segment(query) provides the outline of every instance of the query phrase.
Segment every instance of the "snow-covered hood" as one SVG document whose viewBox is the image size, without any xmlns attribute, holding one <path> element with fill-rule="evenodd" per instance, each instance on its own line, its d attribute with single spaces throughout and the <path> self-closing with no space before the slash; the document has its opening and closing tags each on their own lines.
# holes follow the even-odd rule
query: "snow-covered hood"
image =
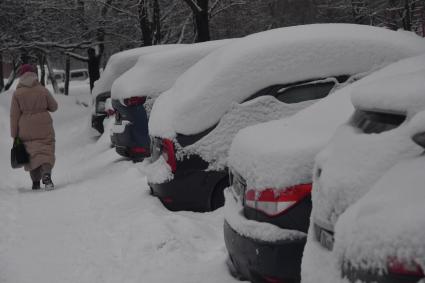
<svg viewBox="0 0 425 283">
<path fill-rule="evenodd" d="M 112 99 L 122 99 L 134 96 L 146 96 L 155 97 L 170 88 L 181 74 L 202 58 L 214 50 L 231 42 L 231 39 L 224 40 L 212 41 L 187 45 L 184 45 L 178 48 L 162 50 L 159 52 L 149 53 L 139 57 L 136 64 L 113 82 L 111 93 Z"/>
<path fill-rule="evenodd" d="M 365 269 L 386 269 L 389 258 L 395 258 L 409 262 L 413 260 L 425 270 L 425 249 L 424 245 L 425 233 L 425 192 L 424 188 L 425 178 L 423 171 L 425 167 L 425 156 L 422 155 L 397 164 L 380 179 L 371 190 L 342 214 L 336 225 L 335 242 L 335 251 L 340 261 L 350 262 L 354 267 L 360 264 Z M 425 132 L 425 123 L 423 128 Z"/>
<path fill-rule="evenodd" d="M 105 68 L 100 77 L 95 83 L 92 93 L 94 100 L 99 94 L 111 91 L 112 84 L 116 79 L 129 69 L 136 63 L 138 58 L 142 55 L 178 47 L 183 45 L 175 44 L 171 44 L 167 45 L 162 45 L 150 46 L 132 49 L 116 53 L 110 57 Z"/>
<path fill-rule="evenodd" d="M 229 110 L 233 102 L 241 102 L 260 89 L 275 84 L 281 84 L 344 74 L 349 75 L 368 71 L 406 57 L 423 53 L 425 49 L 424 39 L 404 33 L 369 26 L 345 24 L 317 24 L 283 28 L 255 34 L 239 39 L 212 53 L 201 60 L 181 76 L 169 91 L 160 96 L 153 108 L 149 123 L 150 133 L 155 136 L 173 138 L 178 133 L 188 135 L 199 133 L 217 123 L 224 113 Z"/>
</svg>

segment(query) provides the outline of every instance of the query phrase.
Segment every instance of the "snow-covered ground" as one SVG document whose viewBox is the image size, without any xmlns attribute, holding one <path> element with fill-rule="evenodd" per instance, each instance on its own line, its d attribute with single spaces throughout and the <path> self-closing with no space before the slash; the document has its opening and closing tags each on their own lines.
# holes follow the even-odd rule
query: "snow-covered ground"
<svg viewBox="0 0 425 283">
<path fill-rule="evenodd" d="M 229 275 L 225 264 L 226 254 L 222 233 L 223 209 L 210 213 L 168 212 L 157 199 L 150 196 L 145 177 L 133 163 L 122 159 L 109 146 L 109 138 L 105 136 L 95 139 L 89 124 L 90 109 L 77 102 L 90 98 L 89 94 L 72 95 L 68 97 L 56 95 L 60 108 L 53 116 L 57 139 L 57 163 L 53 173 L 53 180 L 57 188 L 50 192 L 32 192 L 29 174 L 21 169 L 11 169 L 9 163 L 10 148 L 12 140 L 9 136 L 9 112 L 10 95 L 0 94 L 0 199 L 0 283 L 53 282 L 57 283 L 132 282 L 238 282 Z"/>
</svg>

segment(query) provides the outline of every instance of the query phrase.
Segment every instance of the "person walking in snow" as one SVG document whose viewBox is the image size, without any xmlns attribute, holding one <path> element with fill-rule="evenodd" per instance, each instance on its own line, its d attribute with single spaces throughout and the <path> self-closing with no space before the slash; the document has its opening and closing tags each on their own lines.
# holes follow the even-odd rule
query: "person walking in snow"
<svg viewBox="0 0 425 283">
<path fill-rule="evenodd" d="M 32 65 L 25 64 L 20 67 L 20 75 L 19 82 L 12 98 L 10 113 L 10 123 L 11 137 L 14 139 L 18 137 L 22 140 L 29 155 L 29 163 L 24 166 L 25 171 L 29 171 L 33 183 L 32 188 L 34 190 L 40 189 L 40 181 L 42 181 L 46 190 L 52 190 L 54 187 L 51 177 L 51 172 L 55 162 L 55 135 L 52 118 L 49 112 L 53 112 L 57 110 L 58 106 L 56 101 L 47 89 L 38 82 L 36 70 Z"/>
</svg>

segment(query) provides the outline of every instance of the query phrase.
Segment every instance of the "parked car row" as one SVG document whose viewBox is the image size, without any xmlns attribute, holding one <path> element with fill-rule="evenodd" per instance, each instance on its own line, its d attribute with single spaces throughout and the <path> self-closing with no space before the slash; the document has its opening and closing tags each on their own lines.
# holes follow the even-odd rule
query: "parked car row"
<svg viewBox="0 0 425 283">
<path fill-rule="evenodd" d="M 119 53 L 111 57 L 95 92 L 96 117 L 107 116 L 104 101 L 111 96 L 115 122 L 111 134 L 111 141 L 118 153 L 136 161 L 147 160 L 142 164 L 152 193 L 170 210 L 210 211 L 225 205 L 224 237 L 229 256 L 229 271 L 237 278 L 258 282 L 336 282 L 341 280 L 371 282 L 418 282 L 424 278 L 425 256 L 423 245 L 424 221 L 414 213 L 424 212 L 420 202 L 425 200 L 418 173 L 425 140 L 425 107 L 425 55 L 425 39 L 403 32 L 397 32 L 375 27 L 344 24 L 318 24 L 276 29 L 237 39 L 187 45 L 177 45 L 159 50 L 155 47 L 147 47 Z M 408 168 L 414 187 L 405 191 L 410 194 L 402 203 L 409 207 L 408 214 L 399 215 L 388 206 L 398 207 L 397 199 L 405 194 L 394 187 Z M 410 213 L 415 222 L 397 223 L 401 228 L 392 229 L 393 223 L 384 216 L 386 210 L 398 221 L 408 220 Z M 387 184 L 393 185 L 390 196 L 380 198 Z M 379 229 L 373 229 L 374 221 L 380 222 Z M 93 126 L 100 129 L 99 122 L 93 122 Z M 389 169 L 388 180 L 384 176 Z"/>
</svg>

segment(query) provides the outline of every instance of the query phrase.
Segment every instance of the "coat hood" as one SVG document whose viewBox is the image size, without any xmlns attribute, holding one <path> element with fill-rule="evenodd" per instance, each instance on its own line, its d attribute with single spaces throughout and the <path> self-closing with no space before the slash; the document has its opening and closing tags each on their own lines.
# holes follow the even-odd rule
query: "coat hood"
<svg viewBox="0 0 425 283">
<path fill-rule="evenodd" d="M 19 78 L 19 83 L 17 87 L 17 88 L 22 87 L 31 87 L 37 84 L 38 83 L 38 79 L 36 74 L 32 72 L 28 72 L 24 74 Z"/>
</svg>

